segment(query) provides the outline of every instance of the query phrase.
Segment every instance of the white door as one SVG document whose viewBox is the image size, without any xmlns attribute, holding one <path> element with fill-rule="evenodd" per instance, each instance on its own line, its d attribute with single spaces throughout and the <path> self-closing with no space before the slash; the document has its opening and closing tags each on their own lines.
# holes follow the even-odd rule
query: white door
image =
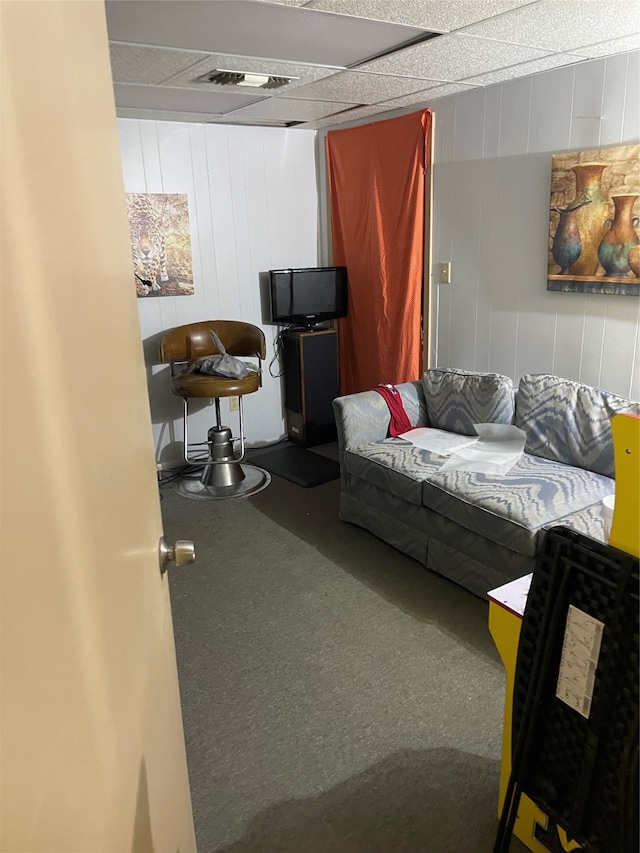
<svg viewBox="0 0 640 853">
<path fill-rule="evenodd" d="M 0 849 L 6 852 L 187 853 L 195 848 L 167 581 L 158 567 L 158 543 L 162 531 L 143 358 L 136 308 L 103 3 L 89 0 L 0 1 L 2 212 L 2 582 L 0 592 L 1 647 L 0 714 Z"/>
</svg>

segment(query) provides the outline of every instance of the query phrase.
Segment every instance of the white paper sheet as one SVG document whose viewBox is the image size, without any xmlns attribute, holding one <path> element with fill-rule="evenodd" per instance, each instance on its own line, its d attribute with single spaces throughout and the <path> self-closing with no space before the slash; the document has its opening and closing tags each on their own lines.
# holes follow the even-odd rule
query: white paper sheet
<svg viewBox="0 0 640 853">
<path fill-rule="evenodd" d="M 423 427 L 418 427 L 404 433 L 399 437 L 410 442 L 420 448 L 443 456 L 447 456 L 460 449 L 478 441 L 478 437 L 461 435 L 433 428 Z"/>
<path fill-rule="evenodd" d="M 479 437 L 475 443 L 457 449 L 446 461 L 440 470 L 449 470 L 453 469 L 495 475 L 504 475 L 516 464 L 523 454 L 526 436 L 524 431 L 512 425 L 489 423 L 491 424 L 473 424 Z"/>
</svg>

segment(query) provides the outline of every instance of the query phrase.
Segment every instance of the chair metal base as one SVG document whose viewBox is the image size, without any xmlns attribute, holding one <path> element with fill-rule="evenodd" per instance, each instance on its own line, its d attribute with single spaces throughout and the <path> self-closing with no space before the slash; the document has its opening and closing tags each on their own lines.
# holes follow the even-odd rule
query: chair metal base
<svg viewBox="0 0 640 853">
<path fill-rule="evenodd" d="M 212 478 L 207 478 L 210 484 L 203 482 L 210 469 L 206 468 L 202 478 L 183 478 L 175 484 L 174 491 L 183 497 L 194 500 L 224 500 L 234 498 L 246 497 L 256 494 L 266 488 L 271 483 L 271 475 L 266 471 L 256 466 L 234 462 L 211 465 L 217 473 L 220 469 L 220 476 L 216 476 L 215 482 L 211 483 Z M 218 482 L 231 481 L 230 485 L 219 485 Z"/>
<path fill-rule="evenodd" d="M 204 467 L 200 478 L 183 478 L 173 488 L 181 496 L 195 500 L 221 500 L 249 496 L 259 492 L 268 486 L 271 481 L 271 475 L 266 471 L 256 466 L 248 464 L 240 464 L 244 454 L 244 439 L 242 435 L 242 417 L 241 420 L 241 447 L 239 455 L 234 450 L 234 441 L 230 428 L 220 424 L 219 400 L 216 399 L 217 425 L 208 430 L 208 456 L 198 462 Z M 191 461 L 186 451 L 185 458 L 187 462 Z M 186 436 L 186 408 L 185 410 L 185 438 Z"/>
</svg>

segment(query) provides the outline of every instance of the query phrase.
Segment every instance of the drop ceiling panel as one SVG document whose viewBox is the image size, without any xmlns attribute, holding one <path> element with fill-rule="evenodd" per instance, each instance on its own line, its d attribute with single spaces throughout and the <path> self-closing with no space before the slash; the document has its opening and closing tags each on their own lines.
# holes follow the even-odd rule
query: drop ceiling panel
<svg viewBox="0 0 640 853">
<path fill-rule="evenodd" d="M 379 106 L 368 106 L 356 107 L 343 113 L 341 113 L 337 116 L 329 116 L 324 118 L 318 119 L 298 125 L 298 129 L 316 129 L 339 124 L 339 123 L 358 119 L 369 116 L 376 116 L 383 115 L 386 109 L 384 105 Z"/>
<path fill-rule="evenodd" d="M 583 57 L 571 54 L 553 54 L 527 63 L 523 63 L 466 79 L 466 82 L 473 83 L 481 86 L 485 86 L 504 81 L 530 75 L 555 68 L 585 61 Z"/>
<path fill-rule="evenodd" d="M 578 48 L 579 53 L 586 58 L 597 58 L 626 52 L 640 49 L 640 33 L 633 35 Z"/>
<path fill-rule="evenodd" d="M 619 38 L 640 32 L 640 5 L 637 0 L 610 0 L 604 3 L 599 0 L 539 0 L 539 2 L 521 8 L 506 15 L 466 27 L 464 33 L 552 51 L 569 51 L 575 53 L 577 48 L 606 39 Z"/>
<path fill-rule="evenodd" d="M 257 120 L 261 119 L 296 122 L 301 121 L 309 121 L 337 113 L 360 105 L 349 103 L 286 99 L 272 97 L 233 112 L 226 117 L 232 120 L 238 118 L 244 120 L 250 119 Z"/>
<path fill-rule="evenodd" d="M 455 82 L 474 75 L 542 57 L 547 51 L 519 46 L 464 35 L 448 34 L 420 45 L 404 49 L 391 56 L 373 60 L 361 66 L 359 70 L 432 79 L 438 79 L 443 82 Z"/>
<path fill-rule="evenodd" d="M 209 55 L 196 52 L 189 52 L 157 47 L 149 47 L 118 43 L 110 43 L 112 75 L 114 83 L 149 84 L 158 84 L 206 58 Z"/>
<path fill-rule="evenodd" d="M 213 114 L 223 114 L 235 109 L 255 102 L 261 99 L 258 95 L 247 95 L 204 92 L 164 87 L 115 84 L 114 88 L 118 107 L 165 111 L 190 112 Z"/>
<path fill-rule="evenodd" d="M 106 7 L 118 115 L 139 118 L 306 127 L 327 126 L 428 102 L 470 88 L 489 85 L 596 58 L 640 49 L 640 0 L 107 0 Z M 282 88 L 267 89 L 196 82 L 196 78 L 218 69 L 294 78 Z M 398 47 L 417 34 L 426 39 L 417 45 Z"/>
<path fill-rule="evenodd" d="M 471 84 L 459 83 L 447 83 L 442 85 L 436 85 L 430 88 L 414 94 L 413 96 L 408 96 L 391 99 L 384 102 L 384 106 L 391 109 L 395 109 L 417 103 L 416 96 L 420 96 L 418 99 L 425 102 L 449 95 L 473 89 L 475 86 Z"/>
<path fill-rule="evenodd" d="M 205 113 L 181 112 L 174 111 L 148 110 L 132 108 L 119 107 L 116 112 L 119 118 L 125 118 L 145 120 L 202 123 L 208 122 L 214 119 L 219 119 L 219 116 Z"/>
<path fill-rule="evenodd" d="M 311 0 L 305 8 L 309 8 L 347 15 L 419 27 L 438 32 L 448 32 L 511 10 L 531 2 L 531 0 L 397 0 L 393 3 L 388 0 Z"/>
<path fill-rule="evenodd" d="M 293 97 L 303 98 L 358 102 L 362 104 L 374 104 L 387 99 L 417 91 L 424 88 L 424 80 L 366 73 L 353 71 L 345 71 L 313 83 L 297 88 Z"/>
<path fill-rule="evenodd" d="M 201 51 L 263 57 L 325 65 L 346 66 L 395 47 L 425 33 L 420 29 L 370 21 L 298 8 L 245 0 L 207 0 L 106 0 L 109 40 L 149 45 L 168 46 Z"/>
</svg>

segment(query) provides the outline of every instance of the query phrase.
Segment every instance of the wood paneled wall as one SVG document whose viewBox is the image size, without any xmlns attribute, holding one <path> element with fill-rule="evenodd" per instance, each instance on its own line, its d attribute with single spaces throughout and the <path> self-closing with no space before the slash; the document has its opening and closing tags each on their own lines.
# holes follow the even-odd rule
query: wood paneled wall
<svg viewBox="0 0 640 853">
<path fill-rule="evenodd" d="M 144 121 L 121 119 L 119 124 L 125 191 L 188 194 L 195 295 L 137 299 L 147 364 L 154 437 L 158 459 L 168 464 L 181 459 L 181 401 L 170 394 L 167 367 L 157 365 L 157 345 L 162 332 L 177 325 L 204 319 L 240 319 L 262 326 L 267 338 L 268 356 L 264 365 L 263 388 L 245 398 L 245 429 L 248 441 L 257 445 L 276 441 L 285 435 L 280 379 L 271 377 L 268 367 L 274 352 L 275 326 L 269 325 L 260 283 L 268 269 L 318 265 L 318 211 L 314 131 Z M 194 413 L 190 440 L 205 440 L 207 428 L 215 421 L 212 407 Z M 234 427 L 237 415 L 231 414 L 229 424 Z"/>
<path fill-rule="evenodd" d="M 550 372 L 640 399 L 640 298 L 548 292 L 546 284 L 551 157 L 553 153 L 640 141 L 640 51 L 551 71 L 417 105 L 435 110 L 431 344 L 431 364 L 500 372 L 517 380 L 526 372 Z M 155 363 L 159 333 L 176 325 L 210 317 L 243 319 L 264 326 L 271 359 L 276 328 L 266 324 L 259 277 L 271 268 L 315 265 L 330 261 L 323 148 L 325 134 L 312 131 L 119 120 L 125 188 L 128 192 L 188 193 L 196 293 L 192 296 L 138 299 L 141 328 L 147 359 L 152 414 L 158 458 L 170 462 L 180 456 L 180 401 L 169 394 L 166 370 Z M 284 435 L 281 382 L 265 371 L 263 389 L 245 400 L 247 438 L 251 444 L 271 443 Z M 437 285 L 437 263 L 452 262 L 452 285 Z M 194 432 L 205 433 L 213 414 L 208 410 L 194 414 Z"/>
<path fill-rule="evenodd" d="M 551 372 L 640 400 L 640 298 L 547 292 L 546 287 L 551 158 L 552 153 L 605 147 L 640 140 L 640 53 L 634 52 L 515 80 L 433 102 L 435 125 L 432 280 L 437 281 L 437 263 L 452 262 L 452 285 L 433 284 L 431 339 L 431 364 L 505 373 L 517 381 L 526 372 Z"/>
</svg>

